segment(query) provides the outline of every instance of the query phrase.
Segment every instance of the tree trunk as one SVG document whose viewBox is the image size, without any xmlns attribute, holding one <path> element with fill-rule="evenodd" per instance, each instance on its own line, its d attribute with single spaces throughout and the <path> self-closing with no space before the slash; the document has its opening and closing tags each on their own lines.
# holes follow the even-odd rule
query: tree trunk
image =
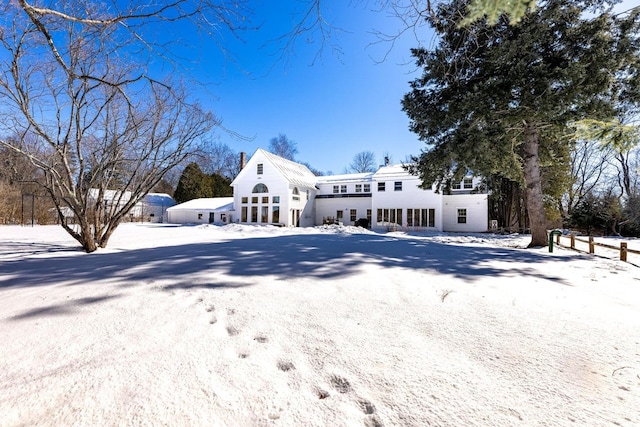
<svg viewBox="0 0 640 427">
<path fill-rule="evenodd" d="M 524 131 L 524 176 L 526 188 L 526 201 L 529 218 L 532 240 L 527 247 L 547 246 L 547 223 L 544 209 L 539 160 L 539 139 L 538 130 L 535 123 L 525 122 Z"/>
</svg>

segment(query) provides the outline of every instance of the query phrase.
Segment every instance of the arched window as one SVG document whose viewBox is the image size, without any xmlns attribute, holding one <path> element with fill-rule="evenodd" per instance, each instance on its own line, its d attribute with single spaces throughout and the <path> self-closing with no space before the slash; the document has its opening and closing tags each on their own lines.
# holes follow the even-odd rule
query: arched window
<svg viewBox="0 0 640 427">
<path fill-rule="evenodd" d="M 255 185 L 252 191 L 252 193 L 268 193 L 268 189 L 266 185 L 261 183 L 258 183 L 260 184 Z"/>
</svg>

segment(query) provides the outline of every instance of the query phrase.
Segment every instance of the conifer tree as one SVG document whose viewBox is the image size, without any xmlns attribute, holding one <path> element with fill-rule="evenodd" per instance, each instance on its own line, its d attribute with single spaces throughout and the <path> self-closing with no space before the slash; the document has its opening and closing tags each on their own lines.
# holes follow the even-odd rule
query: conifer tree
<svg viewBox="0 0 640 427">
<path fill-rule="evenodd" d="M 210 191 L 210 187 L 208 184 L 208 176 L 204 174 L 196 162 L 192 162 L 187 165 L 180 177 L 178 184 L 174 193 L 174 198 L 177 203 L 182 203 L 193 199 L 211 197 Z"/>
<path fill-rule="evenodd" d="M 468 0 L 453 1 L 442 5 L 429 20 L 440 39 L 433 49 L 413 49 L 413 54 L 424 71 L 422 76 L 411 83 L 411 92 L 405 95 L 402 104 L 411 121 L 410 127 L 428 147 L 416 160 L 416 170 L 426 187 L 437 181 L 441 186 L 453 177 L 457 178 L 469 171 L 487 176 L 498 175 L 521 183 L 525 189 L 526 203 L 532 236 L 530 246 L 541 246 L 547 243 L 541 168 L 546 160 L 555 169 L 569 166 L 566 134 L 568 123 L 583 118 L 611 118 L 614 113 L 614 83 L 621 66 L 638 57 L 638 45 L 630 42 L 637 29 L 637 14 L 616 17 L 605 10 L 607 3 L 601 0 L 549 0 L 514 26 L 504 16 L 493 26 L 481 21 L 467 26 L 458 25 L 467 13 Z M 637 79 L 637 71 L 628 69 L 626 78 Z"/>
</svg>

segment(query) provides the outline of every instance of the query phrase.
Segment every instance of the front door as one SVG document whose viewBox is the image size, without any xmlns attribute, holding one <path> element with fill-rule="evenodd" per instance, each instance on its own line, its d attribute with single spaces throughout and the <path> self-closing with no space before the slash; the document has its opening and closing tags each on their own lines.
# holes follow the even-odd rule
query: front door
<svg viewBox="0 0 640 427">
<path fill-rule="evenodd" d="M 214 223 L 214 214 L 215 213 L 211 212 L 209 214 L 209 224 Z"/>
</svg>

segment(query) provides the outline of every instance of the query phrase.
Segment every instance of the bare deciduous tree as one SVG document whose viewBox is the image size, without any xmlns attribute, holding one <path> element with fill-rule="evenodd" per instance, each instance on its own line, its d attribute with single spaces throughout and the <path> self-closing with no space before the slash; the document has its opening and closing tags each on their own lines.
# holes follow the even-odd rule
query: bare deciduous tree
<svg viewBox="0 0 640 427">
<path fill-rule="evenodd" d="M 154 36 L 163 25 L 186 20 L 212 36 L 223 26 L 234 32 L 244 16 L 243 3 L 218 0 L 130 3 L 113 2 L 105 6 L 89 0 L 62 1 L 48 6 L 18 0 L 0 5 L 0 134 L 17 135 L 16 139 L 0 138 L 0 144 L 26 156 L 45 176 L 40 183 L 52 199 L 63 227 L 88 252 L 104 247 L 115 229 L 139 200 L 157 184 L 169 170 L 199 149 L 199 139 L 218 123 L 215 117 L 192 102 L 178 79 L 170 75 L 152 79 L 150 70 L 151 58 L 170 59 L 170 46 Z M 67 210 L 73 211 L 75 225 L 68 222 Z"/>
<path fill-rule="evenodd" d="M 278 137 L 271 138 L 269 145 L 269 151 L 272 153 L 289 160 L 294 160 L 295 156 L 298 152 L 297 145 L 294 141 L 290 140 L 285 134 L 279 134 Z"/>
<path fill-rule="evenodd" d="M 208 144 L 206 150 L 197 161 L 201 165 L 204 172 L 210 175 L 215 174 L 232 179 L 236 177 L 240 170 L 239 163 L 239 154 L 228 145 L 219 141 Z"/>
<path fill-rule="evenodd" d="M 374 172 L 377 168 L 375 157 L 374 153 L 370 151 L 363 151 L 358 153 L 353 157 L 352 161 L 349 166 L 349 171 L 355 173 Z"/>
</svg>

